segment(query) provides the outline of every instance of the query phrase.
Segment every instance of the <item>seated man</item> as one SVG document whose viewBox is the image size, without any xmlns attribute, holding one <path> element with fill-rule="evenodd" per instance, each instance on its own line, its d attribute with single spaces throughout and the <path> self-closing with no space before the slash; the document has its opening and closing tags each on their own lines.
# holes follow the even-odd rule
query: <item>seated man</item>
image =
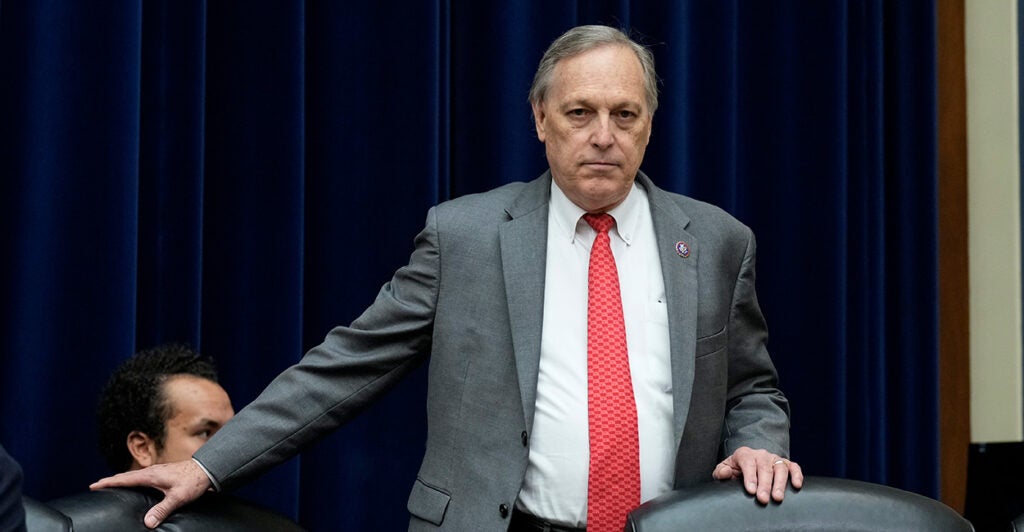
<svg viewBox="0 0 1024 532">
<path fill-rule="evenodd" d="M 117 368 L 101 392 L 97 413 L 100 449 L 110 467 L 116 472 L 140 469 L 150 465 L 187 459 L 235 414 L 227 393 L 217 382 L 217 375 L 213 360 L 183 345 L 166 345 L 139 352 Z"/>
<path fill-rule="evenodd" d="M 165 345 L 139 352 L 119 366 L 101 391 L 97 412 L 97 420 L 100 449 L 110 467 L 117 472 L 142 469 L 155 464 L 186 460 L 235 414 L 229 396 L 217 382 L 217 374 L 213 360 L 183 345 Z M 48 502 L 49 506 L 71 519 L 75 532 L 94 532 L 112 530 L 145 530 L 138 516 L 159 501 L 159 491 L 126 489 L 84 492 Z M 174 523 L 167 530 L 217 530 L 221 532 L 302 531 L 301 527 L 284 516 L 230 495 L 213 493 L 201 498 L 168 523 Z"/>
</svg>

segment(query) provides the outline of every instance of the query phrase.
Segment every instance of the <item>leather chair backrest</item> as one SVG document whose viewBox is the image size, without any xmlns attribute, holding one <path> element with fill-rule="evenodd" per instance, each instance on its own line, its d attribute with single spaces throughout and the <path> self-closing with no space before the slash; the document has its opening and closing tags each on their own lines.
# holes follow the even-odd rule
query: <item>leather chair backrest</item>
<svg viewBox="0 0 1024 532">
<path fill-rule="evenodd" d="M 1021 514 L 1012 520 L 1010 524 L 1010 530 L 1013 532 L 1024 532 L 1024 514 Z"/>
<path fill-rule="evenodd" d="M 25 512 L 25 523 L 27 532 L 72 532 L 72 522 L 67 516 L 46 504 L 34 499 L 30 497 L 23 497 L 23 505 Z"/>
<path fill-rule="evenodd" d="M 49 506 L 71 518 L 74 532 L 107 532 L 115 530 L 126 532 L 148 532 L 143 523 L 144 514 L 162 498 L 162 494 L 156 490 L 118 488 L 86 492 L 50 501 Z M 166 532 L 206 531 L 223 532 L 299 532 L 304 530 L 290 519 L 236 497 L 224 494 L 210 493 L 178 510 L 155 530 Z"/>
<path fill-rule="evenodd" d="M 762 505 L 744 491 L 740 481 L 715 481 L 673 491 L 643 504 L 629 514 L 626 532 L 677 532 L 685 530 L 778 532 L 800 530 L 827 532 L 878 532 L 887 531 L 972 532 L 974 526 L 951 508 L 931 498 L 883 485 L 837 478 L 808 476 L 799 491 L 789 487 L 783 502 Z"/>
</svg>

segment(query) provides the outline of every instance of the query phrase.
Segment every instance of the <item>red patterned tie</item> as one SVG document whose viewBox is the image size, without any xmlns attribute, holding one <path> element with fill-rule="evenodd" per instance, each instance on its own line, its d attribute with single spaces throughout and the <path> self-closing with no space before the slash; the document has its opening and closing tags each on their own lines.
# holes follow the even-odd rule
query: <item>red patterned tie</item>
<svg viewBox="0 0 1024 532">
<path fill-rule="evenodd" d="M 627 513 L 640 504 L 639 450 L 636 408 L 631 380 L 618 276 L 608 232 L 616 221 L 608 214 L 585 214 L 584 218 L 598 233 L 592 247 L 589 266 L 588 331 L 588 406 L 590 452 L 587 528 L 588 532 L 622 531 L 624 527 Z"/>
</svg>

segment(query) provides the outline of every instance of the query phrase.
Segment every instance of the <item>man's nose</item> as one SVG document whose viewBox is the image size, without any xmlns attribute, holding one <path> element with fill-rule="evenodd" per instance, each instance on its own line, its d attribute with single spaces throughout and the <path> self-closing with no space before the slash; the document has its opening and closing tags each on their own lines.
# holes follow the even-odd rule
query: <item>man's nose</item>
<svg viewBox="0 0 1024 532">
<path fill-rule="evenodd" d="M 594 147 L 603 150 L 609 148 L 614 142 L 614 137 L 612 133 L 612 126 L 610 117 L 606 115 L 600 116 L 593 123 L 593 130 L 591 133 L 591 142 Z"/>
</svg>

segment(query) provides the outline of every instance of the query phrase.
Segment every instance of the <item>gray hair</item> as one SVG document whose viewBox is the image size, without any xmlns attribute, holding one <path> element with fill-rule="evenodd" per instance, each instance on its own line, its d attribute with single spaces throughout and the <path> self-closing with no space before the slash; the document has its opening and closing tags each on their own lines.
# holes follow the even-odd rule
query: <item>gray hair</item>
<svg viewBox="0 0 1024 532">
<path fill-rule="evenodd" d="M 646 100 L 651 114 L 658 108 L 657 78 L 654 66 L 654 57 L 649 49 L 631 39 L 622 31 L 608 26 L 598 25 L 585 25 L 570 29 L 555 40 L 545 52 L 538 66 L 529 94 L 529 100 L 533 105 L 542 102 L 551 85 L 554 68 L 559 61 L 572 57 L 602 46 L 611 45 L 623 45 L 634 51 L 642 67 Z"/>
</svg>

